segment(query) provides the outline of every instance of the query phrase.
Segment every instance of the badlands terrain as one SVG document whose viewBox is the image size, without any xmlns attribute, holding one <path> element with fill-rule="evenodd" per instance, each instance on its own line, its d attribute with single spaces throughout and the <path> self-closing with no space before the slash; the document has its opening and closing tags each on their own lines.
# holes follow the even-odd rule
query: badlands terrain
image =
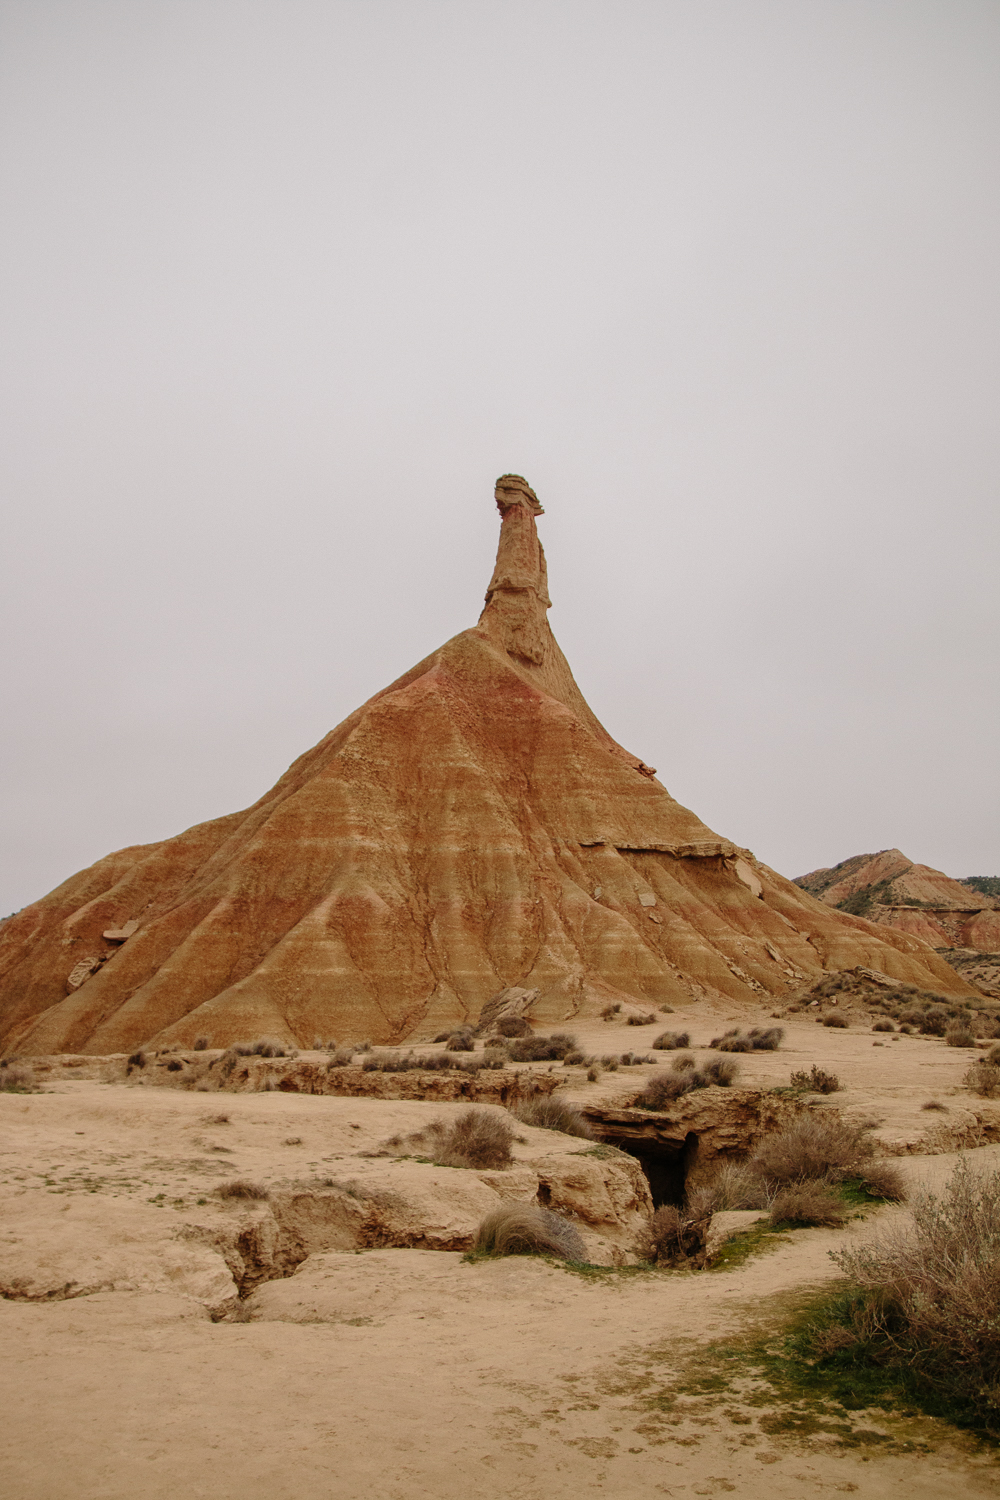
<svg viewBox="0 0 1000 1500">
<path fill-rule="evenodd" d="M 746 1003 L 698 1005 L 631 1027 L 621 1012 L 573 1026 L 581 1053 L 607 1058 L 628 1051 L 656 1060 L 601 1071 L 542 1061 L 474 1074 L 421 1074 L 439 1098 L 405 1097 L 415 1073 L 350 1072 L 383 1096 L 301 1092 L 310 1079 L 336 1077 L 327 1052 L 241 1059 L 220 1091 L 218 1052 L 148 1052 L 140 1068 L 124 1057 L 50 1056 L 32 1059 L 36 1092 L 0 1092 L 0 1269 L 4 1429 L 0 1488 L 18 1500 L 327 1497 L 450 1500 L 476 1491 L 532 1500 L 590 1495 L 914 1497 L 995 1494 L 999 1477 L 994 1449 L 938 1419 L 845 1403 L 783 1383 L 761 1354 L 839 1274 L 827 1252 L 906 1218 L 906 1207 L 869 1205 L 843 1227 L 763 1231 L 754 1215 L 720 1215 L 705 1268 L 649 1266 L 637 1252 L 653 1208 L 641 1158 L 618 1149 L 641 1116 L 695 1183 L 804 1110 L 865 1122 L 911 1184 L 942 1185 L 962 1152 L 979 1167 L 1000 1168 L 1000 1105 L 971 1094 L 961 1080 L 984 1044 L 951 1047 L 939 1036 L 880 1031 L 850 986 L 770 1021 Z M 580 1105 L 596 1131 L 590 1140 L 517 1123 L 513 1165 L 503 1170 L 436 1166 L 426 1153 L 427 1128 L 470 1107 L 447 1088 L 462 1076 L 481 1086 L 486 1110 L 491 1088 L 516 1103 L 533 1081 Z M 705 1045 L 729 1027 L 783 1025 L 781 1049 L 737 1054 L 738 1078 L 645 1115 L 630 1104 L 649 1079 L 670 1070 L 672 1053 L 648 1050 L 661 1026 L 687 1030 L 696 1062 L 720 1056 Z M 469 1257 L 479 1220 L 496 1204 L 544 1202 L 583 1235 L 590 1268 L 549 1257 Z M 789 1093 L 790 1075 L 816 1066 L 839 1077 L 840 1092 Z M 245 1181 L 267 1196 L 230 1199 L 218 1189 Z M 836 1004 L 847 1026 L 818 1025 Z"/>
</svg>

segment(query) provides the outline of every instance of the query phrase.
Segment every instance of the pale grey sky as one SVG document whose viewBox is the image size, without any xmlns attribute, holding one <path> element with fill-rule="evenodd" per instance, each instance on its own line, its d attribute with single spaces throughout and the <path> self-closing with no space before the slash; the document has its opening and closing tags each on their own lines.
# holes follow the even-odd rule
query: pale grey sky
<svg viewBox="0 0 1000 1500">
<path fill-rule="evenodd" d="M 0 13 L 0 285 L 3 424 L 1 913 L 24 905 L 112 848 L 161 838 L 254 801 L 296 757 L 372 693 L 477 617 L 496 548 L 495 475 L 523 472 L 541 495 L 556 636 L 606 727 L 709 823 L 788 875 L 891 844 L 954 875 L 1000 872 L 998 772 L 998 351 L 1000 347 L 1000 4 L 956 0 L 439 1 L 435 0 L 6 0 Z"/>
</svg>

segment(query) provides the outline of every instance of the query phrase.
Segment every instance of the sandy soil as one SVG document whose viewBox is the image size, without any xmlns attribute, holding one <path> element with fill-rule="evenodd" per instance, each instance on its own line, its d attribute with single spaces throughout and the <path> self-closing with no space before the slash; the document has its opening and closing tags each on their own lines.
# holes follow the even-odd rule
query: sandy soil
<svg viewBox="0 0 1000 1500">
<path fill-rule="evenodd" d="M 101 1291 L 41 1302 L 0 1300 L 4 1426 L 0 1489 L 19 1500 L 209 1497 L 213 1500 L 324 1496 L 449 1500 L 481 1487 L 512 1500 L 551 1500 L 578 1495 L 799 1497 L 830 1492 L 936 1500 L 959 1485 L 972 1495 L 994 1494 L 1000 1475 L 994 1456 L 935 1421 L 861 1412 L 808 1434 L 785 1431 L 787 1411 L 748 1370 L 736 1389 L 671 1398 L 675 1383 L 714 1369 L 712 1344 L 738 1344 L 756 1329 L 776 1327 L 804 1294 L 836 1275 L 827 1251 L 905 1211 L 884 1209 L 840 1231 L 802 1230 L 736 1270 L 695 1273 L 609 1272 L 597 1278 L 529 1259 L 468 1263 L 457 1253 L 409 1249 L 315 1252 L 290 1277 L 265 1283 L 242 1307 L 242 1322 L 213 1322 L 206 1310 L 220 1257 L 173 1233 L 194 1214 L 230 1212 L 212 1205 L 211 1188 L 225 1177 L 249 1175 L 273 1184 L 342 1169 L 394 1130 L 411 1129 L 448 1106 L 279 1095 L 211 1096 L 58 1081 L 43 1094 L 0 1097 L 0 1263 L 50 1282 L 114 1274 L 137 1285 L 157 1266 L 162 1290 Z M 831 1031 L 796 1021 L 781 1052 L 741 1058 L 746 1082 L 787 1083 L 789 1071 L 819 1061 L 849 1086 L 827 1102 L 882 1120 L 881 1133 L 909 1151 L 928 1125 L 920 1104 L 935 1096 L 956 1113 L 971 1101 L 958 1088 L 970 1055 L 925 1039 L 903 1039 L 876 1051 L 871 1033 Z M 649 1028 L 578 1027 L 592 1052 L 648 1045 Z M 940 1153 L 901 1159 L 912 1180 L 944 1181 L 956 1157 Z M 638 1070 L 625 1070 L 573 1091 L 597 1103 L 636 1087 Z M 985 1146 L 972 1154 L 978 1164 L 1000 1166 L 1000 1146 Z M 704 1042 L 725 1015 L 692 1028 Z M 526 1161 L 537 1148 L 532 1132 L 520 1149 Z"/>
</svg>

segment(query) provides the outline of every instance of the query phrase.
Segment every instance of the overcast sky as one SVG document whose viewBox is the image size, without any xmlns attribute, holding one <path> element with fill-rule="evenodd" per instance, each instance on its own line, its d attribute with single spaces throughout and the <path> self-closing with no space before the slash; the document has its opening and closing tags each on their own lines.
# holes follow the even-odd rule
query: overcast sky
<svg viewBox="0 0 1000 1500">
<path fill-rule="evenodd" d="M 709 824 L 790 876 L 888 845 L 955 875 L 1000 873 L 998 483 L 1000 5 L 994 0 L 657 0 L 242 0 L 5 0 L 0 15 L 2 474 L 2 913 L 28 903 L 95 858 L 246 806 L 357 704 L 477 618 L 496 550 L 493 480 L 503 470 L 524 473 L 542 499 L 555 632 L 595 713 Z"/>
</svg>

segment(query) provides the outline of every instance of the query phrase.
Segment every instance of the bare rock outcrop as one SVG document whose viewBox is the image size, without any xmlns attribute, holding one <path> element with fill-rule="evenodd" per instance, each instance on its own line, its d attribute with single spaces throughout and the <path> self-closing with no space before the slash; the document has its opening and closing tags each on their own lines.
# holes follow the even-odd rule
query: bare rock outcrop
<svg viewBox="0 0 1000 1500">
<path fill-rule="evenodd" d="M 116 851 L 5 922 L 0 931 L 0 1045 L 8 1052 L 126 1052 L 151 1042 L 192 1044 L 201 1035 L 213 1046 L 269 1034 L 305 1046 L 317 1035 L 390 1042 L 475 1018 L 499 988 L 538 989 L 532 1016 L 543 1024 L 594 1014 L 610 1002 L 687 1005 L 704 997 L 768 1001 L 828 970 L 864 965 L 921 986 L 963 996 L 970 987 L 914 933 L 834 910 L 721 837 L 672 797 L 648 764 L 616 743 L 588 706 L 550 629 L 547 567 L 535 526 L 542 507 L 522 477 L 505 474 L 496 485 L 501 531 L 496 565 L 478 624 L 452 639 L 362 706 L 307 753 L 253 806 L 158 843 Z"/>
</svg>

